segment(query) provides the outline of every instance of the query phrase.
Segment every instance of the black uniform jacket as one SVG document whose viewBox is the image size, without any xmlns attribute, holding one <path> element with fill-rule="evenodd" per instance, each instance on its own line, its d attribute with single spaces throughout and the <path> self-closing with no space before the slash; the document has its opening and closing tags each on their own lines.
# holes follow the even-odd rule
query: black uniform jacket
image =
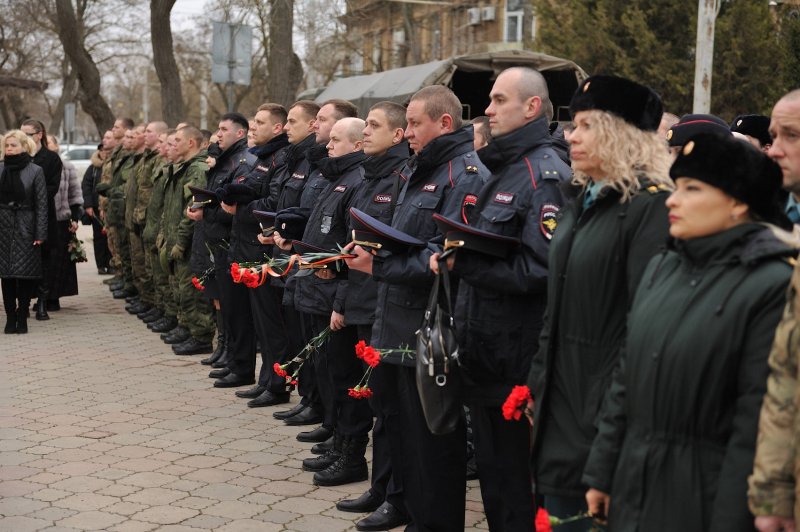
<svg viewBox="0 0 800 532">
<path fill-rule="evenodd" d="M 242 173 L 237 172 L 233 178 L 234 182 L 246 185 L 254 189 L 259 198 L 246 204 L 238 205 L 236 214 L 233 218 L 230 237 L 231 243 L 228 255 L 231 261 L 259 261 L 264 259 L 264 254 L 271 254 L 272 246 L 264 246 L 258 241 L 257 237 L 261 230 L 258 222 L 252 214 L 253 210 L 259 210 L 270 201 L 271 184 L 276 174 L 285 164 L 285 156 L 289 146 L 287 136 L 282 133 L 261 146 L 252 148 L 251 153 L 258 158 L 249 171 Z"/>
<path fill-rule="evenodd" d="M 786 258 L 795 251 L 776 238 L 771 228 L 757 224 L 745 224 L 714 235 L 677 243 L 674 249 L 652 259 L 644 275 L 631 308 L 625 349 L 597 422 L 598 433 L 584 471 L 583 482 L 611 494 L 610 525 L 614 531 L 647 531 L 720 532 L 753 530 L 753 519 L 747 507 L 747 480 L 753 465 L 759 414 L 769 371 L 767 362 L 775 329 L 782 315 L 785 291 L 793 269 Z"/>
<path fill-rule="evenodd" d="M 369 157 L 364 163 L 364 182 L 352 206 L 385 223 L 390 224 L 396 196 L 407 179 L 401 172 L 409 156 L 409 148 L 406 141 L 391 147 L 384 155 Z M 377 303 L 377 284 L 371 276 L 360 271 L 350 270 L 348 274 L 348 288 L 345 306 L 345 320 L 348 325 L 368 325 L 374 322 Z"/>
<path fill-rule="evenodd" d="M 436 212 L 453 219 L 463 219 L 466 209 L 480 189 L 490 173 L 475 153 L 473 132 L 470 126 L 433 139 L 400 173 L 410 176 L 399 193 L 391 226 L 423 241 L 440 240 L 440 235 L 432 216 Z M 373 266 L 373 278 L 379 282 L 376 318 L 372 334 L 373 345 L 378 348 L 395 348 L 414 345 L 415 333 L 421 324 L 434 278 L 429 266 L 429 257 L 442 246 L 431 242 L 427 248 L 410 249 L 405 253 L 374 257 Z M 413 356 L 390 355 L 384 358 L 385 362 L 414 366 Z"/>
<path fill-rule="evenodd" d="M 487 405 L 501 405 L 514 386 L 525 382 L 541 329 L 546 302 L 549 244 L 556 228 L 558 213 L 565 202 L 560 185 L 569 180 L 572 172 L 553 149 L 546 119 L 542 117 L 506 135 L 494 139 L 492 143 L 478 151 L 478 155 L 493 174 L 478 194 L 479 199 L 471 216 L 471 225 L 493 233 L 519 238 L 522 244 L 503 260 L 463 248 L 457 252 L 454 270 L 461 279 L 455 312 L 462 364 L 465 370 L 463 374 L 469 400 Z"/>
<path fill-rule="evenodd" d="M 222 209 L 219 202 L 203 206 L 203 218 L 195 224 L 192 246 L 191 267 L 194 272 L 202 272 L 211 266 L 209 250 L 217 257 L 225 256 L 225 249 L 229 245 L 232 217 Z M 256 157 L 247 152 L 247 141 L 244 137 L 232 145 L 216 158 L 216 164 L 207 171 L 206 190 L 214 191 L 231 182 L 236 173 L 246 171 L 256 162 Z"/>
<path fill-rule="evenodd" d="M 628 309 L 647 263 L 666 243 L 668 236 L 668 219 L 665 201 L 669 191 L 643 181 L 639 192 L 628 201 L 620 202 L 621 194 L 608 187 L 601 191 L 596 201 L 584 211 L 582 207 L 584 192 L 564 207 L 555 235 L 550 245 L 548 287 L 548 304 L 538 350 L 532 362 L 528 382 L 535 398 L 533 468 L 537 491 L 546 494 L 583 498 L 586 488 L 581 481 L 582 470 L 596 432 L 596 418 L 625 338 Z"/>
<path fill-rule="evenodd" d="M 328 250 L 335 251 L 349 242 L 349 210 L 363 182 L 363 171 L 362 166 L 365 156 L 362 150 L 342 156 L 322 159 L 319 163 L 319 169 L 327 182 L 327 186 L 317 199 L 316 204 L 311 212 L 303 237 L 303 242 Z M 313 274 L 295 278 L 294 307 L 301 312 L 317 315 L 330 315 L 332 311 L 344 313 L 345 300 L 347 291 L 347 278 L 343 275 L 338 275 L 332 279 L 322 279 Z"/>
</svg>

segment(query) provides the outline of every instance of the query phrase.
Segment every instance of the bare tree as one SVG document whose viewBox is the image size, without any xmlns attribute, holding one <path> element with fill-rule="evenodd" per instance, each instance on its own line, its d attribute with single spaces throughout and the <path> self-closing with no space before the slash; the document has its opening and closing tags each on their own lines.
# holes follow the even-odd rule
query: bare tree
<svg viewBox="0 0 800 532">
<path fill-rule="evenodd" d="M 269 44 L 267 65 L 268 73 L 266 80 L 267 86 L 267 98 L 271 101 L 287 106 L 291 104 L 294 100 L 303 75 L 302 63 L 294 51 L 292 42 L 294 15 L 294 0 L 270 0 Z"/>
<path fill-rule="evenodd" d="M 151 27 L 151 37 L 155 69 L 161 85 L 162 116 L 165 121 L 171 124 L 176 124 L 184 119 L 184 107 L 181 84 L 181 80 L 174 54 L 172 34 L 170 20 L 170 13 L 176 0 L 151 0 L 150 5 Z"/>
<path fill-rule="evenodd" d="M 75 71 L 80 89 L 78 95 L 81 105 L 85 112 L 91 116 L 97 128 L 99 134 L 113 126 L 114 116 L 107 102 L 101 93 L 101 78 L 97 66 L 84 45 L 85 32 L 82 24 L 78 24 L 87 5 L 87 0 L 78 0 L 78 12 L 80 17 L 76 16 L 76 12 L 70 0 L 55 0 L 57 14 L 59 19 L 58 34 L 66 55 Z"/>
</svg>

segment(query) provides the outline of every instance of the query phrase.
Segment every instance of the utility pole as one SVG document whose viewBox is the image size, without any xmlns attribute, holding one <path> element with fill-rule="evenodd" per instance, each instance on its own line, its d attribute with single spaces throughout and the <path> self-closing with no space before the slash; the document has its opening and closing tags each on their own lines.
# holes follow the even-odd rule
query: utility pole
<svg viewBox="0 0 800 532">
<path fill-rule="evenodd" d="M 720 6 L 720 0 L 698 0 L 698 13 L 696 47 L 696 61 L 694 87 L 693 112 L 706 114 L 710 112 L 713 66 L 713 57 L 715 26 L 715 22 Z"/>
<path fill-rule="evenodd" d="M 149 112 L 150 108 L 149 95 L 148 65 L 145 65 L 143 69 L 143 90 L 142 94 L 143 104 L 142 106 L 143 110 L 143 121 L 145 124 L 149 123 Z"/>
</svg>

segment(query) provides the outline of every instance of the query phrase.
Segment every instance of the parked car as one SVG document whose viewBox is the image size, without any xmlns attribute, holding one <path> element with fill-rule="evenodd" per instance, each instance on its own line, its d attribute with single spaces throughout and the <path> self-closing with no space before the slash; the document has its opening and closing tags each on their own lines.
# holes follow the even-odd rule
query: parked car
<svg viewBox="0 0 800 532">
<path fill-rule="evenodd" d="M 79 177 L 82 178 L 86 170 L 91 165 L 91 156 L 97 149 L 97 145 L 88 145 L 66 145 L 62 146 L 61 155 L 63 159 L 71 161 L 76 168 Z"/>
</svg>

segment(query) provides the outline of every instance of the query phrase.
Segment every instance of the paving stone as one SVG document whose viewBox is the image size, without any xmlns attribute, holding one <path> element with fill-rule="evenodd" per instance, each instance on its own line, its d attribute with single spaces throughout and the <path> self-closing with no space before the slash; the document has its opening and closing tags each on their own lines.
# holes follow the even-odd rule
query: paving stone
<svg viewBox="0 0 800 532">
<path fill-rule="evenodd" d="M 42 530 L 48 527 L 52 524 L 50 521 L 46 520 L 20 516 L 10 516 L 8 517 L 0 517 L 0 530 L 11 532 L 30 532 Z"/>
<path fill-rule="evenodd" d="M 194 509 L 170 506 L 156 506 L 144 510 L 133 515 L 132 518 L 136 520 L 150 522 L 160 524 L 177 524 L 198 514 L 200 512 Z"/>
<path fill-rule="evenodd" d="M 14 497 L 27 495 L 41 489 L 42 485 L 28 480 L 33 477 L 29 477 L 24 481 L 9 481 L 0 483 L 0 497 Z"/>
<path fill-rule="evenodd" d="M 5 497 L 0 500 L 0 515 L 7 516 L 23 516 L 35 512 L 48 506 L 48 503 L 35 499 L 20 497 Z"/>
<path fill-rule="evenodd" d="M 105 507 L 105 511 L 119 514 L 129 516 L 148 508 L 148 505 L 140 504 L 133 502 L 122 501 Z"/>
<path fill-rule="evenodd" d="M 232 500 L 236 500 L 250 493 L 252 491 L 248 488 L 222 483 L 213 483 L 196 490 L 192 491 L 192 495 L 200 497 L 205 497 L 222 501 Z"/>
<path fill-rule="evenodd" d="M 353 522 L 349 520 L 335 518 L 319 515 L 306 515 L 283 526 L 290 530 L 305 532 L 317 532 L 323 530 L 327 532 L 333 532 L 351 530 L 353 526 Z"/>
<path fill-rule="evenodd" d="M 76 528 L 80 530 L 106 530 L 115 525 L 125 521 L 125 517 L 115 514 L 98 511 L 88 511 L 79 513 L 56 522 L 57 525 Z"/>
<path fill-rule="evenodd" d="M 269 510 L 253 517 L 253 519 L 271 523 L 282 524 L 288 523 L 301 517 L 301 515 L 296 513 L 279 510 Z"/>
<path fill-rule="evenodd" d="M 106 495 L 117 497 L 124 497 L 142 490 L 143 488 L 136 486 L 127 485 L 121 484 L 113 484 L 107 487 L 96 491 L 96 493 Z"/>
<path fill-rule="evenodd" d="M 53 502 L 54 506 L 80 511 L 99 510 L 116 503 L 120 502 L 119 498 L 91 493 L 82 493 L 69 496 Z"/>
<path fill-rule="evenodd" d="M 218 532 L 278 532 L 282 530 L 284 526 L 250 519 L 236 519 L 217 529 Z"/>
<path fill-rule="evenodd" d="M 0 481 L 11 480 L 16 480 L 23 479 L 42 472 L 41 470 L 29 467 L 17 465 L 10 465 L 6 466 L 0 466 Z"/>
<path fill-rule="evenodd" d="M 136 473 L 121 479 L 117 482 L 143 487 L 159 487 L 179 479 L 171 475 L 166 475 L 156 472 L 143 472 L 141 473 Z"/>
<path fill-rule="evenodd" d="M 210 515 L 198 515 L 194 517 L 186 520 L 180 523 L 185 526 L 193 527 L 197 529 L 212 530 L 216 530 L 220 527 L 231 521 L 233 519 Z"/>
<path fill-rule="evenodd" d="M 185 498 L 189 495 L 186 492 L 173 489 L 155 488 L 146 488 L 123 498 L 126 501 L 143 504 L 149 506 L 165 505 Z"/>
<path fill-rule="evenodd" d="M 49 473 L 56 473 L 71 476 L 75 476 L 90 475 L 102 470 L 107 469 L 104 465 L 90 462 L 68 462 L 48 469 Z"/>
<path fill-rule="evenodd" d="M 49 502 L 55 501 L 72 495 L 72 492 L 66 491 L 50 488 L 46 488 L 30 494 L 27 497 Z"/>
<path fill-rule="evenodd" d="M 148 532 L 160 527 L 158 524 L 129 520 L 109 528 L 110 532 Z"/>
<path fill-rule="evenodd" d="M 48 507 L 29 514 L 28 517 L 43 519 L 50 521 L 57 521 L 78 513 L 77 511 L 58 507 Z"/>
<path fill-rule="evenodd" d="M 51 484 L 51 487 L 76 493 L 91 492 L 107 487 L 113 483 L 109 480 L 88 476 L 72 476 Z"/>
</svg>

